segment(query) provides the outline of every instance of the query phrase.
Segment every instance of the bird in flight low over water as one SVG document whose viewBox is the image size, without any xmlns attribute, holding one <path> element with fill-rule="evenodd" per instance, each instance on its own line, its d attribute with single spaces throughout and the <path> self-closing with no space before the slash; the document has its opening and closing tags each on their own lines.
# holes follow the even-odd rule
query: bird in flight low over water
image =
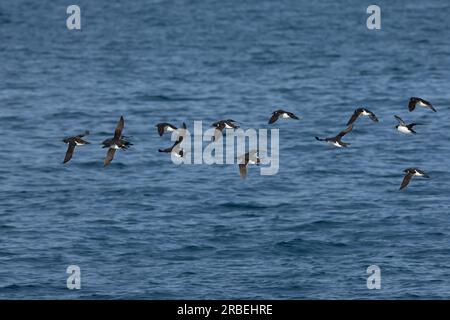
<svg viewBox="0 0 450 320">
<path fill-rule="evenodd" d="M 394 117 L 398 120 L 399 124 L 395 127 L 399 132 L 406 134 L 416 134 L 416 131 L 414 131 L 413 127 L 421 124 L 417 123 L 406 124 L 399 116 L 395 115 Z"/>
<path fill-rule="evenodd" d="M 432 111 L 437 112 L 437 111 L 431 104 L 431 103 L 421 98 L 417 97 L 412 97 L 409 99 L 408 108 L 410 112 L 414 110 L 417 105 L 422 107 L 431 109 Z"/>
<path fill-rule="evenodd" d="M 414 176 L 419 177 L 430 178 L 430 176 L 428 174 L 421 170 L 417 168 L 408 168 L 403 171 L 406 173 L 400 187 L 400 190 L 404 189 L 410 182 L 410 181 Z"/>
<path fill-rule="evenodd" d="M 108 166 L 113 159 L 114 157 L 115 152 L 117 149 L 126 150 L 133 144 L 126 140 L 125 139 L 123 135 L 122 137 L 122 133 L 124 126 L 124 120 L 123 116 L 121 116 L 115 130 L 114 137 L 111 139 L 107 139 L 102 142 L 103 146 L 103 148 L 109 148 L 107 152 L 106 158 L 104 160 L 104 166 Z"/>
<path fill-rule="evenodd" d="M 246 178 L 247 174 L 247 168 L 248 164 L 254 164 L 259 165 L 260 163 L 260 159 L 257 150 L 252 150 L 243 155 L 239 157 L 238 156 L 239 170 L 240 176 L 244 179 Z"/>
<path fill-rule="evenodd" d="M 337 136 L 329 138 L 320 138 L 316 136 L 315 138 L 319 141 L 324 141 L 336 147 L 346 147 L 351 144 L 349 143 L 344 142 L 340 139 L 348 133 L 352 131 L 353 127 L 353 126 L 351 123 L 346 129 L 340 132 Z"/>
<path fill-rule="evenodd" d="M 364 108 L 360 108 L 356 109 L 351 117 L 348 122 L 347 125 L 353 124 L 359 117 L 363 116 L 367 116 L 372 120 L 375 122 L 377 122 L 379 121 L 375 114 L 372 112 Z"/>
<path fill-rule="evenodd" d="M 294 114 L 291 112 L 285 111 L 280 109 L 273 112 L 271 117 L 268 122 L 268 124 L 271 124 L 277 121 L 279 118 L 280 117 L 284 119 L 292 119 L 299 120 L 299 117 L 298 117 Z"/>
<path fill-rule="evenodd" d="M 68 148 L 63 162 L 64 163 L 68 162 L 71 159 L 76 146 L 80 146 L 82 145 L 89 144 L 90 143 L 82 139 L 84 136 L 89 135 L 89 131 L 85 131 L 85 132 L 76 136 L 69 137 L 64 139 L 63 140 L 64 143 L 68 144 Z"/>
<path fill-rule="evenodd" d="M 212 124 L 212 127 L 222 127 L 226 129 L 237 128 L 239 127 L 236 125 L 236 121 L 235 121 L 231 119 L 226 119 L 228 120 L 221 120 L 217 121 Z"/>
<path fill-rule="evenodd" d="M 178 128 L 168 123 L 159 123 L 156 125 L 158 132 L 159 136 L 161 136 L 166 132 L 172 132 L 178 130 Z M 185 124 L 184 125 L 183 129 L 186 129 Z"/>
<path fill-rule="evenodd" d="M 158 132 L 159 136 L 161 136 L 166 132 L 173 132 L 178 130 L 178 128 L 168 123 L 160 123 L 156 125 Z M 186 125 L 187 124 L 183 123 L 183 129 L 186 129 Z"/>
<path fill-rule="evenodd" d="M 237 124 L 236 126 L 236 121 L 235 121 L 231 119 L 226 119 L 228 120 L 223 120 L 217 121 L 212 124 L 212 127 L 216 127 L 214 135 L 213 140 L 214 141 L 218 140 L 222 135 L 222 133 L 224 129 L 236 129 L 240 127 Z"/>
</svg>

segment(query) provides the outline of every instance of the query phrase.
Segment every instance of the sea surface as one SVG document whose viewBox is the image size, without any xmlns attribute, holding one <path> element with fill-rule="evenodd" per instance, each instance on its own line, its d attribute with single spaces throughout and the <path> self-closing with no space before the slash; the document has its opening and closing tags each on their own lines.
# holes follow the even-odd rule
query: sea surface
<svg viewBox="0 0 450 320">
<path fill-rule="evenodd" d="M 368 1 L 253 0 L 95 1 L 0 1 L 0 299 L 450 299 L 450 1 L 376 1 L 381 9 L 381 31 L 366 28 Z M 257 166 L 250 166 L 247 179 L 241 179 L 237 165 L 176 165 L 157 149 L 171 146 L 170 134 L 159 138 L 154 125 L 163 121 L 192 128 L 194 121 L 202 121 L 205 131 L 213 121 L 232 118 L 243 128 L 279 128 L 280 172 L 263 176 Z M 127 152 L 118 151 L 112 163 L 104 169 L 101 141 L 112 136 L 120 115 L 125 116 L 125 133 L 134 144 Z M 314 136 L 329 137 L 344 129 L 354 109 L 362 105 L 375 113 L 381 121 L 374 123 L 367 116 L 356 121 L 354 130 L 343 139 L 352 144 L 346 149 L 338 149 L 315 140 Z M 67 147 L 61 139 L 90 129 L 89 146 L 77 147 L 70 163 L 62 164 Z M 407 189 L 399 191 L 404 169 L 415 166 L 428 172 L 432 179 L 414 178 Z M 76 3 L 81 9 L 81 30 L 66 29 L 67 5 Z M 423 124 L 416 127 L 418 134 L 409 136 L 396 132 L 394 115 Z M 81 270 L 81 289 L 69 290 L 66 285 L 68 265 L 78 265 Z M 381 289 L 367 289 L 367 267 L 375 264 L 381 269 Z M 412 95 L 432 101 L 438 113 L 420 107 L 410 114 L 406 104 Z M 284 108 L 304 118 L 266 124 L 273 110 Z"/>
</svg>

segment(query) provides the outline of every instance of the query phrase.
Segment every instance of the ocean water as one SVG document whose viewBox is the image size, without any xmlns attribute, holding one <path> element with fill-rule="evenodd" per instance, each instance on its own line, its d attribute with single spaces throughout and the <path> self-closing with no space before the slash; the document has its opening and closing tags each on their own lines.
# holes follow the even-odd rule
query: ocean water
<svg viewBox="0 0 450 320">
<path fill-rule="evenodd" d="M 121 2 L 76 0 L 81 9 L 81 31 L 66 29 L 68 1 L 4 1 L 0 2 L 0 137 L 0 299 L 450 299 L 450 164 L 450 87 L 450 3 L 443 1 L 376 1 L 381 8 L 381 30 L 367 30 L 367 1 L 247 1 L 141 0 Z M 244 128 L 269 128 L 266 122 L 275 108 L 285 108 L 304 118 L 300 121 L 279 121 L 271 127 L 280 129 L 280 167 L 277 175 L 261 176 L 257 167 L 250 167 L 247 180 L 240 179 L 236 165 L 176 165 L 157 149 L 171 145 L 170 137 L 158 137 L 154 124 L 167 121 L 178 125 L 184 121 L 191 129 L 195 120 L 203 120 L 205 129 L 215 120 L 233 118 Z M 332 136 L 344 128 L 355 107 L 366 106 L 380 118 L 379 124 L 362 117 L 344 140 L 352 144 L 348 149 L 336 149 L 314 140 L 314 136 Z M 135 145 L 126 152 L 119 152 L 109 167 L 103 168 L 102 140 L 110 137 L 121 114 L 125 117 L 125 132 Z M 62 165 L 67 146 L 60 140 L 88 129 L 90 145 L 77 148 L 70 163 Z M 414 179 L 406 190 L 398 191 L 406 167 L 416 166 L 430 173 L 431 179 Z M 395 113 L 409 122 L 421 122 L 414 137 L 395 132 Z M 69 290 L 66 285 L 68 265 L 78 265 L 81 270 L 81 290 Z M 366 268 L 372 264 L 381 268 L 381 290 L 368 290 Z M 439 112 L 419 108 L 410 114 L 406 108 L 410 95 L 430 100 Z"/>
</svg>

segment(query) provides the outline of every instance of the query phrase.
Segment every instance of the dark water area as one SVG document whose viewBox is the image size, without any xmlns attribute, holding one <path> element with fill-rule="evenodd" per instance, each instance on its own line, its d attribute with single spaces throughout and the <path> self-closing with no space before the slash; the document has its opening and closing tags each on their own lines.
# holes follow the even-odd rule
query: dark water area
<svg viewBox="0 0 450 320">
<path fill-rule="evenodd" d="M 450 181 L 450 87 L 450 3 L 443 1 L 378 1 L 382 19 L 381 31 L 367 30 L 367 3 L 359 1 L 161 1 L 76 1 L 81 9 L 81 30 L 66 29 L 66 1 L 0 1 L 0 133 L 3 141 L 0 154 L 0 299 L 17 299 L 449 299 Z M 157 122 L 186 123 L 190 129 L 195 121 L 203 120 L 205 129 L 215 120 L 232 118 L 244 128 L 269 128 L 266 122 L 275 108 L 285 108 L 304 118 L 299 121 L 280 121 L 271 127 L 280 128 L 280 166 L 277 175 L 262 176 L 254 166 L 245 180 L 239 177 L 237 165 L 175 165 L 157 149 L 171 145 L 169 136 L 159 137 L 154 127 Z M 344 140 L 352 143 L 348 149 L 333 148 L 315 140 L 313 136 L 332 136 L 342 130 L 355 107 L 365 106 L 379 117 L 379 124 L 362 117 Z M 135 144 L 128 152 L 118 151 L 112 164 L 104 169 L 101 141 L 111 136 L 121 114 L 126 120 L 124 132 Z M 78 147 L 70 163 L 61 164 L 67 147 L 61 139 L 90 129 L 89 146 Z M 407 190 L 398 191 L 405 168 L 416 166 L 430 173 L 431 179 L 414 178 Z M 395 132 L 395 113 L 409 122 L 420 122 L 417 135 L 407 136 Z M 66 284 L 68 264 L 81 267 L 82 290 L 68 290 Z M 382 290 L 369 290 L 366 285 L 368 265 L 381 267 Z M 430 100 L 439 112 L 419 108 L 410 113 L 406 106 L 411 95 Z"/>
</svg>

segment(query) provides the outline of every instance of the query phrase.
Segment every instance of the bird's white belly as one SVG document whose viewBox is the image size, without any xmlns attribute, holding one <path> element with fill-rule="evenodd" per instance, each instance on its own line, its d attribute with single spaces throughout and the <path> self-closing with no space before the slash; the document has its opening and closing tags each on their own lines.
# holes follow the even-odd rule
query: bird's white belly
<svg viewBox="0 0 450 320">
<path fill-rule="evenodd" d="M 342 148 L 341 147 L 343 146 L 337 142 L 332 142 L 331 144 L 336 147 Z"/>
<path fill-rule="evenodd" d="M 404 126 L 400 126 L 396 129 L 400 132 L 405 134 L 409 134 L 413 133 L 406 127 Z"/>
<path fill-rule="evenodd" d="M 291 117 L 286 113 L 283 113 L 282 115 L 283 116 L 281 117 L 286 119 Z"/>
<path fill-rule="evenodd" d="M 225 128 L 228 129 L 234 128 L 228 124 L 225 124 Z"/>
<path fill-rule="evenodd" d="M 166 131 L 170 132 L 174 131 L 174 129 L 168 126 L 166 127 Z"/>
<path fill-rule="evenodd" d="M 110 148 L 118 150 L 116 149 L 120 149 L 121 148 L 117 145 L 115 144 L 110 147 Z"/>
</svg>

